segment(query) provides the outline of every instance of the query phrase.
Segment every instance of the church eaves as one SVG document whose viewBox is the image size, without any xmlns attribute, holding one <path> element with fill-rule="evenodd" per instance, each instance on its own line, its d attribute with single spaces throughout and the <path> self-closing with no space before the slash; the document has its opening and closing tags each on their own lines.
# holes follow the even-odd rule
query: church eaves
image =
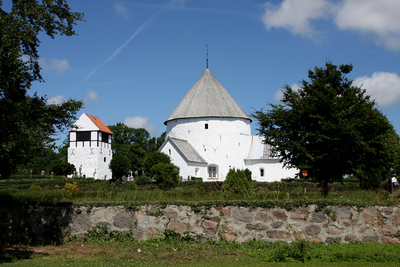
<svg viewBox="0 0 400 267">
<path fill-rule="evenodd" d="M 247 119 L 251 121 L 250 117 L 246 114 L 227 91 L 208 69 L 206 70 L 197 81 L 183 99 L 164 123 L 165 124 L 170 121 L 177 119 L 200 118 L 234 118 Z"/>
</svg>

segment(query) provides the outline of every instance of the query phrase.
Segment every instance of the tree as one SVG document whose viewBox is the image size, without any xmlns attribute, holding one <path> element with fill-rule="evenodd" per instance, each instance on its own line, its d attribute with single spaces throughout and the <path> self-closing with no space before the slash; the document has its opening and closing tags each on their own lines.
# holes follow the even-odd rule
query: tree
<svg viewBox="0 0 400 267">
<path fill-rule="evenodd" d="M 52 145 L 54 141 L 54 134 L 62 131 L 69 127 L 76 119 L 76 113 L 83 105 L 82 101 L 69 100 L 59 105 L 46 105 L 46 97 L 40 97 L 35 94 L 30 97 L 27 93 L 34 81 L 43 82 L 40 72 L 38 49 L 40 42 L 39 33 L 43 32 L 53 38 L 57 34 L 69 36 L 75 35 L 73 28 L 77 21 L 83 20 L 83 14 L 72 12 L 65 0 L 48 0 L 44 1 L 22 0 L 13 2 L 13 3 L 12 10 L 8 13 L 1 9 L 2 1 L 0 1 L 0 174 L 2 178 L 8 178 L 17 165 L 25 162 L 41 149 Z"/>
<path fill-rule="evenodd" d="M 152 175 L 153 173 L 153 177 L 157 182 L 158 186 L 162 189 L 165 190 L 172 187 L 177 185 L 179 182 L 179 167 L 178 167 L 173 164 L 160 162 L 152 167 L 151 170 Z"/>
<path fill-rule="evenodd" d="M 129 160 L 125 155 L 119 154 L 114 156 L 110 162 L 109 167 L 111 169 L 112 173 L 113 180 L 117 180 L 122 178 L 123 176 L 128 174 L 130 168 L 131 168 Z"/>
<path fill-rule="evenodd" d="M 143 128 L 132 128 L 128 126 L 123 123 L 118 122 L 116 125 L 112 125 L 107 127 L 113 132 L 112 148 L 115 154 L 121 154 L 125 147 L 133 144 L 137 144 L 142 148 L 146 150 L 148 149 L 149 143 L 150 134 Z"/>
<path fill-rule="evenodd" d="M 156 151 L 154 152 L 148 153 L 144 161 L 143 166 L 143 170 L 145 171 L 146 175 L 148 174 L 152 175 L 152 173 L 151 168 L 155 165 L 159 163 L 165 163 L 167 164 L 171 163 L 171 160 L 169 156 L 161 152 Z"/>
<path fill-rule="evenodd" d="M 362 179 L 374 172 L 385 172 L 398 165 L 400 147 L 398 136 L 385 116 L 377 109 L 374 101 L 359 87 L 354 86 L 346 76 L 352 69 L 352 65 L 340 65 L 339 67 L 327 62 L 324 68 L 316 68 L 308 72 L 309 82 L 303 80 L 300 87 L 297 91 L 286 85 L 283 90 L 283 98 L 279 105 L 269 104 L 272 109 L 266 112 L 262 109 L 255 112 L 251 115 L 258 120 L 258 130 L 265 138 L 265 143 L 273 147 L 271 154 L 275 156 L 279 156 L 286 167 L 297 168 L 307 173 L 307 177 L 319 183 L 325 197 L 329 192 L 329 184 L 334 181 L 341 181 L 344 175 L 355 175 Z"/>
<path fill-rule="evenodd" d="M 53 171 L 53 167 L 57 164 L 62 163 L 68 163 L 67 156 L 68 158 L 67 152 L 69 144 L 69 138 L 67 137 L 63 142 L 61 146 L 58 147 L 58 154 L 54 149 L 50 147 L 44 147 L 37 151 L 35 153 L 32 158 L 29 159 L 21 164 L 18 164 L 16 174 L 29 174 L 30 170 L 32 170 L 34 174 L 40 174 L 43 169 L 47 174 Z"/>
<path fill-rule="evenodd" d="M 154 137 L 149 140 L 149 150 L 150 152 L 154 152 L 158 150 L 164 142 L 165 140 L 166 132 L 163 132 L 160 137 Z"/>
<path fill-rule="evenodd" d="M 143 166 L 144 160 L 146 156 L 146 152 L 139 144 L 135 143 L 125 147 L 122 151 L 122 155 L 125 155 L 129 160 L 131 169 L 134 174 L 137 171 L 140 176 L 143 170 Z"/>
</svg>

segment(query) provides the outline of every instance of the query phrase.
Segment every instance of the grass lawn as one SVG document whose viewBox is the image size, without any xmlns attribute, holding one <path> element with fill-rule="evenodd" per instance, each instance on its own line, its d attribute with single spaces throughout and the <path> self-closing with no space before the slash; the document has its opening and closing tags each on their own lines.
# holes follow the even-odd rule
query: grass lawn
<svg viewBox="0 0 400 267">
<path fill-rule="evenodd" d="M 127 240 L 123 241 L 107 241 L 67 242 L 59 246 L 10 246 L 1 250 L 0 261 L 3 266 L 128 266 L 322 266 L 399 266 L 400 258 L 400 244 L 378 244 L 370 243 L 336 244 L 331 245 L 312 243 L 307 241 L 288 244 L 278 242 L 272 243 L 266 243 L 259 241 L 244 243 L 226 242 L 222 241 L 217 243 L 207 242 L 186 241 L 180 237 L 172 239 L 161 238 L 144 241 Z"/>
</svg>

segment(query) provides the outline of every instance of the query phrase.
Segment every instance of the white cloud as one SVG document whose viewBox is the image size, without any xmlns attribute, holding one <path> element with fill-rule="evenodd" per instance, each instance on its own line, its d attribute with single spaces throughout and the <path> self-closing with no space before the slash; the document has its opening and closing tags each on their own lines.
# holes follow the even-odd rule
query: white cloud
<svg viewBox="0 0 400 267">
<path fill-rule="evenodd" d="M 148 124 L 149 118 L 148 116 L 144 117 L 143 117 L 139 115 L 137 116 L 131 117 L 127 117 L 124 122 L 124 124 L 132 128 L 143 128 L 147 130 L 150 134 L 154 133 L 157 129 L 157 126 Z"/>
<path fill-rule="evenodd" d="M 50 60 L 52 69 L 54 69 L 58 74 L 62 74 L 71 69 L 69 65 L 68 60 L 64 59 L 60 60 L 54 59 L 52 59 Z"/>
<path fill-rule="evenodd" d="M 58 95 L 54 97 L 48 99 L 47 102 L 48 106 L 50 104 L 55 104 L 57 105 L 62 103 L 66 101 L 65 97 L 62 95 Z"/>
<path fill-rule="evenodd" d="M 117 14 L 118 15 L 124 17 L 125 19 L 129 19 L 130 18 L 128 13 L 128 9 L 126 7 L 123 3 L 115 3 L 114 5 L 114 9 Z"/>
<path fill-rule="evenodd" d="M 312 22 L 323 19 L 328 19 L 335 23 L 339 30 L 352 30 L 373 37 L 376 43 L 381 44 L 392 50 L 400 50 L 400 1 L 396 0 L 342 0 L 338 1 L 328 0 L 283 0 L 280 5 L 275 5 L 268 3 L 265 6 L 265 12 L 261 19 L 268 31 L 272 28 L 283 28 L 288 30 L 297 35 L 314 39 L 318 33 L 313 27 Z"/>
<path fill-rule="evenodd" d="M 92 89 L 90 89 L 89 91 L 88 89 L 87 96 L 84 101 L 85 103 L 92 102 L 96 102 L 96 103 L 100 102 L 100 100 L 97 92 Z"/>
<path fill-rule="evenodd" d="M 377 104 L 382 107 L 388 107 L 400 103 L 400 78 L 397 73 L 379 72 L 374 72 L 371 77 L 366 76 L 360 77 L 354 80 L 353 84 L 357 86 L 362 86 L 361 88 L 365 89 L 367 94 L 372 96 L 372 98 L 376 100 Z"/>
<path fill-rule="evenodd" d="M 400 49 L 400 1 L 392 0 L 343 0 L 339 5 L 338 11 L 335 20 L 335 22 L 339 29 L 353 30 L 373 35 L 376 42 L 384 44 L 387 48 L 395 50 Z"/>
<path fill-rule="evenodd" d="M 300 35 L 304 37 L 314 38 L 317 33 L 311 25 L 310 20 L 323 19 L 328 16 L 332 9 L 332 4 L 327 0 L 285 0 L 278 6 L 268 3 L 266 5 L 266 11 L 262 18 L 265 26 L 269 31 L 272 27 L 279 28 L 284 28 L 290 31 L 294 34 Z"/>
<path fill-rule="evenodd" d="M 56 59 L 51 59 L 41 58 L 39 61 L 40 67 L 45 71 L 51 70 L 60 75 L 64 74 L 66 71 L 70 70 L 70 68 L 68 60 L 64 59 L 60 60 Z"/>
<path fill-rule="evenodd" d="M 281 88 L 280 90 L 276 91 L 273 98 L 276 102 L 280 102 L 283 98 L 283 92 Z M 290 86 L 293 90 L 297 91 L 300 87 L 300 85 L 296 83 L 295 83 Z"/>
</svg>

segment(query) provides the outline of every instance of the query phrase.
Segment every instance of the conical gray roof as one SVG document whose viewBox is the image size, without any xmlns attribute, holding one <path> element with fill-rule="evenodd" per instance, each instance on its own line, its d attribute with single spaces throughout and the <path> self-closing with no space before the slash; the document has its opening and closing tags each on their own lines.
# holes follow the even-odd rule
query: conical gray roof
<svg viewBox="0 0 400 267">
<path fill-rule="evenodd" d="M 205 118 L 210 117 L 233 118 L 239 118 L 251 120 L 249 116 L 244 112 L 227 91 L 208 69 L 206 70 L 193 86 L 165 122 L 164 124 L 171 120 L 187 118 Z"/>
</svg>

